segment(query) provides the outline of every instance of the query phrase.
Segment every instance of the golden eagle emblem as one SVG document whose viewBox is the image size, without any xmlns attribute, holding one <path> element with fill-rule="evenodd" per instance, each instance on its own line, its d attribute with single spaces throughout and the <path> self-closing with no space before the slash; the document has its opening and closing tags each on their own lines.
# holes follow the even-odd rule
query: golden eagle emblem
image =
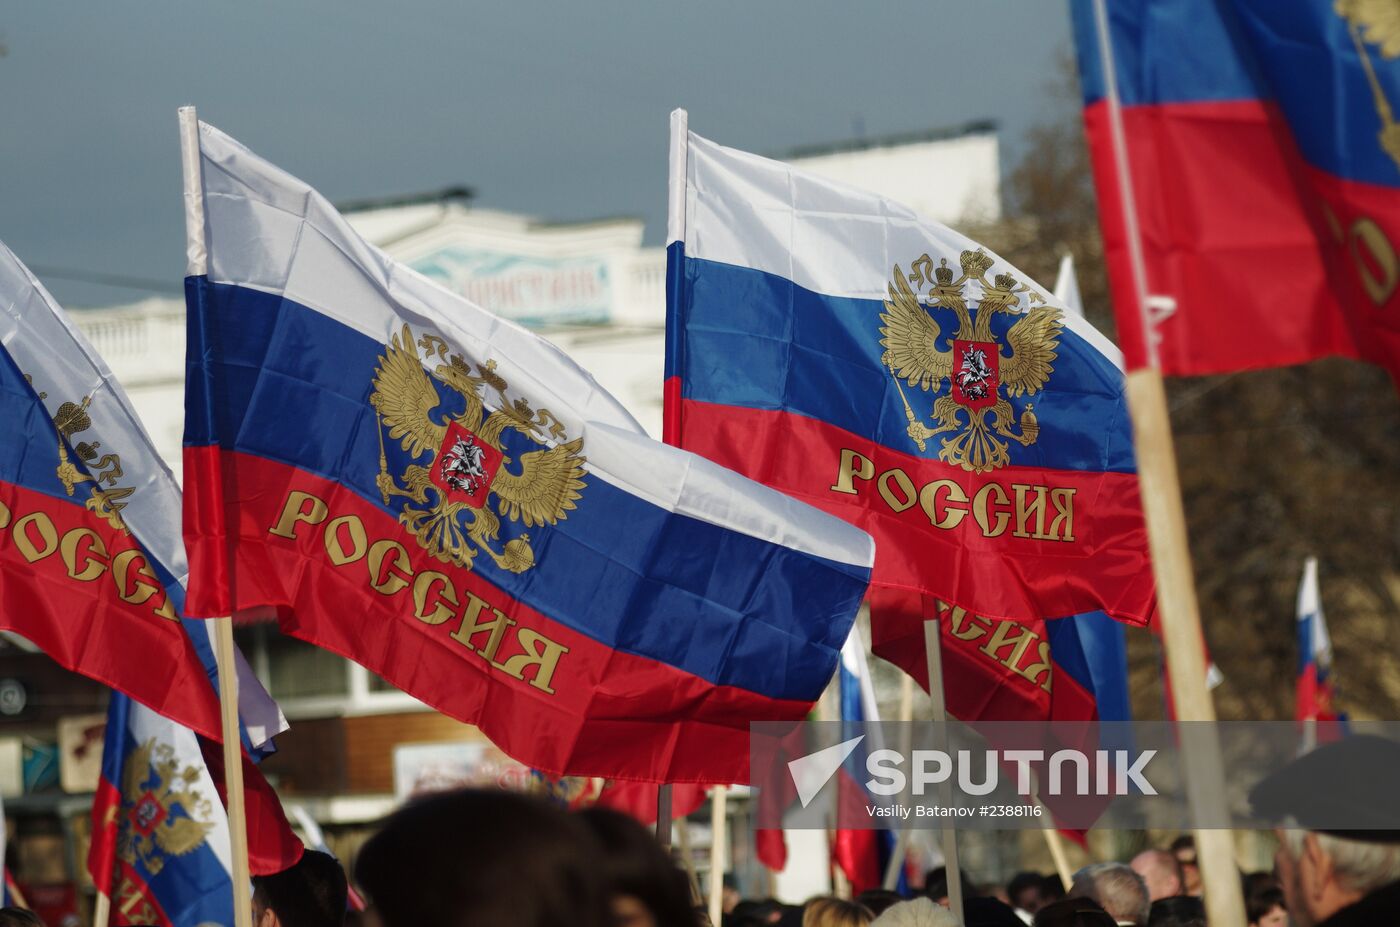
<svg viewBox="0 0 1400 927">
<path fill-rule="evenodd" d="M 398 520 L 432 556 L 470 570 L 477 554 L 484 551 L 501 568 L 520 574 L 536 563 L 528 533 L 522 533 L 498 547 L 502 517 L 520 521 L 529 526 L 553 524 L 567 517 L 584 489 L 582 439 L 567 440 L 563 426 L 548 409 L 533 410 L 524 398 L 511 399 L 493 360 L 472 368 L 458 355 L 449 355 L 446 341 L 427 333 L 415 343 L 407 324 L 378 358 L 370 401 L 376 411 L 380 444 L 380 471 L 376 481 L 385 505 L 395 496 L 404 499 Z M 385 434 L 414 460 L 399 476 L 390 475 L 385 452 Z M 504 438 L 510 430 L 538 447 L 513 456 Z M 423 362 L 438 361 L 429 375 Z M 447 397 L 439 392 L 438 384 L 450 391 Z"/>
<path fill-rule="evenodd" d="M 982 249 L 960 254 L 961 275 L 956 279 L 945 258 L 936 269 L 928 253 L 914 261 L 907 276 L 896 264 L 881 317 L 882 362 L 888 367 L 902 398 L 908 424 L 906 432 L 923 452 L 928 438 L 948 432 L 955 434 L 942 440 L 938 458 L 978 474 L 1005 466 L 1009 461 L 1009 439 L 1025 446 L 1035 443 L 1040 429 L 1031 403 L 1026 403 L 1017 420 L 1008 397 L 1029 396 L 1041 390 L 1051 375 L 1063 322 L 1060 311 L 1047 305 L 1033 306 L 1023 314 L 1018 308 L 1021 293 L 1028 294 L 1029 303 L 1045 303 L 1044 297 L 1004 272 L 989 282 L 985 275 L 994 262 Z M 934 393 L 930 428 L 915 415 L 900 381 Z M 1006 346 L 999 343 L 991 320 L 1002 313 L 1021 316 L 1005 333 Z M 936 309 L 948 310 L 956 319 L 958 328 L 946 337 L 932 311 Z M 969 307 L 965 291 L 969 281 L 980 284 L 981 297 L 976 309 Z M 942 381 L 949 381 L 947 392 L 942 392 Z"/>
<path fill-rule="evenodd" d="M 123 767 L 122 786 L 124 813 L 119 822 L 117 853 L 129 865 L 139 864 L 153 876 L 161 871 L 167 858 L 184 856 L 201 846 L 215 826 L 211 821 L 213 804 L 193 788 L 200 781 L 200 772 L 193 766 L 181 767 L 172 745 L 149 739 L 130 753 Z"/>
<path fill-rule="evenodd" d="M 98 441 L 72 443 L 74 436 L 93 426 L 88 411 L 93 397 L 87 395 L 78 402 L 65 401 L 51 418 L 58 437 L 58 463 L 56 474 L 69 497 L 73 496 L 77 486 L 91 482 L 91 493 L 85 504 L 87 508 L 106 520 L 114 530 L 127 531 L 121 513 L 128 503 L 124 501 L 135 491 L 133 487 L 117 487 L 116 482 L 125 475 L 119 455 L 112 453 L 98 454 L 102 446 Z M 82 468 L 74 463 L 69 456 L 69 445 L 82 461 Z M 41 401 L 48 398 L 47 392 L 36 392 Z M 32 377 L 25 373 L 25 379 L 32 387 Z"/>
<path fill-rule="evenodd" d="M 1396 121 L 1393 110 L 1379 79 L 1367 48 L 1366 43 L 1377 45 L 1382 60 L 1393 60 L 1400 57 L 1400 2 L 1396 0 L 1335 0 L 1334 11 L 1346 20 L 1361 63 L 1366 75 L 1381 124 L 1378 140 L 1382 148 L 1400 168 L 1400 125 Z"/>
</svg>

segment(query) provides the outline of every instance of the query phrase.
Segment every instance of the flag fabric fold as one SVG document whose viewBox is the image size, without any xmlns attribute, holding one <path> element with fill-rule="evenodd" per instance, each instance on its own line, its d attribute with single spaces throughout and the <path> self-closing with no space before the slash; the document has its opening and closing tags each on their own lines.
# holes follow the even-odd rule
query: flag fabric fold
<svg viewBox="0 0 1400 927">
<path fill-rule="evenodd" d="M 1147 291 L 1155 299 L 1157 351 L 1164 373 L 1182 375 L 1217 373 L 1296 363 L 1328 355 L 1361 357 L 1386 368 L 1400 382 L 1400 132 L 1392 116 L 1400 102 L 1400 63 L 1395 54 L 1396 22 L 1362 0 L 1139 0 L 1105 4 L 1133 198 L 1141 232 Z M 1111 125 L 1109 88 L 1093 0 L 1074 0 L 1071 7 L 1110 285 L 1120 331 L 1140 332 Z M 1130 369 L 1147 362 L 1135 353 L 1127 358 Z"/>
<path fill-rule="evenodd" d="M 198 170 L 187 177 L 187 201 L 203 203 L 206 265 L 194 262 L 186 282 L 190 337 L 185 448 L 185 536 L 191 563 L 190 614 L 208 617 L 261 605 L 275 608 L 284 631 L 363 663 L 389 681 L 447 714 L 477 725 L 508 754 L 548 774 L 680 782 L 738 782 L 747 779 L 747 723 L 801 717 L 823 688 L 868 582 L 874 547 L 865 533 L 690 454 L 655 443 L 590 376 L 544 339 L 447 292 L 366 244 L 319 194 L 208 125 L 198 126 Z"/>
<path fill-rule="evenodd" d="M 707 140 L 684 129 L 684 113 L 673 114 L 666 387 L 667 439 L 869 530 L 878 545 L 872 588 L 938 598 L 989 616 L 1025 621 L 1102 610 L 1122 621 L 1147 624 L 1154 612 L 1154 594 L 1119 353 L 1101 334 L 1014 268 L 977 243 L 890 200 Z"/>
<path fill-rule="evenodd" d="M 179 488 L 152 445 L 125 394 L 104 363 L 38 281 L 6 247 L 0 246 L 0 426 L 7 438 L 0 447 L 0 625 L 21 634 L 66 668 L 94 678 L 207 736 L 220 737 L 216 668 L 209 624 L 182 620 L 186 559 L 179 532 L 181 504 Z M 251 747 L 267 747 L 272 736 L 286 728 L 286 720 L 238 653 L 240 711 Z"/>
<path fill-rule="evenodd" d="M 988 618 L 936 599 L 879 589 L 871 595 L 873 652 L 902 669 L 928 690 L 928 672 L 923 646 L 924 622 L 940 618 L 945 697 L 950 715 L 962 721 L 1131 721 L 1127 684 L 1125 627 L 1101 612 L 1030 622 Z"/>
</svg>

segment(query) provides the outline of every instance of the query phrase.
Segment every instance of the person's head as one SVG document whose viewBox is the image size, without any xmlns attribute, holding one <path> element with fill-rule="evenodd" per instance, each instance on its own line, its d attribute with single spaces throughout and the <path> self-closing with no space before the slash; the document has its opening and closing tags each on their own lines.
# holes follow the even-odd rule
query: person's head
<svg viewBox="0 0 1400 927">
<path fill-rule="evenodd" d="M 1045 877 L 1038 873 L 1023 871 L 1015 875 L 1007 885 L 1007 895 L 1012 906 L 1033 914 L 1045 903 L 1043 892 Z"/>
<path fill-rule="evenodd" d="M 1145 881 L 1127 865 L 1114 862 L 1105 862 L 1084 867 L 1075 874 L 1069 896 L 1093 899 L 1119 924 L 1146 925 L 1151 903 Z"/>
<path fill-rule="evenodd" d="M 802 927 L 864 927 L 872 922 L 873 916 L 870 911 L 858 903 L 829 896 L 819 896 L 808 901 L 804 906 L 802 921 Z"/>
<path fill-rule="evenodd" d="M 1293 923 L 1303 927 L 1318 923 L 1384 885 L 1400 880 L 1400 844 L 1352 839 L 1319 832 L 1290 829 L 1282 833 L 1275 863 L 1286 900 L 1286 906 Z"/>
<path fill-rule="evenodd" d="M 1284 893 L 1280 887 L 1270 887 L 1246 894 L 1246 913 L 1250 927 L 1288 927 L 1288 917 Z"/>
<path fill-rule="evenodd" d="M 1024 927 L 1024 922 L 1011 906 L 995 898 L 983 897 L 965 899 L 963 909 L 963 916 L 965 927 Z"/>
<path fill-rule="evenodd" d="M 252 900 L 253 927 L 342 927 L 347 909 L 347 880 L 341 864 L 329 854 L 307 849 L 295 865 L 279 873 L 251 878 L 254 889 Z"/>
<path fill-rule="evenodd" d="M 1066 887 L 1057 873 L 1045 877 L 1042 883 L 1042 892 L 1043 904 L 1047 904 L 1064 899 L 1067 893 Z"/>
<path fill-rule="evenodd" d="M 960 927 L 959 919 L 949 910 L 926 897 L 901 902 L 890 907 L 872 922 L 872 927 Z"/>
<path fill-rule="evenodd" d="M 504 791 L 464 790 L 435 795 L 410 803 L 393 814 L 361 850 L 355 864 L 355 876 L 383 927 L 607 927 L 612 921 L 601 860 L 603 850 L 585 822 L 541 799 Z"/>
<path fill-rule="evenodd" d="M 727 925 L 731 920 L 736 924 L 770 925 L 777 924 L 781 919 L 784 912 L 784 906 L 773 898 L 763 900 L 740 900 L 726 916 L 725 921 Z"/>
<path fill-rule="evenodd" d="M 721 911 L 725 914 L 733 913 L 742 899 L 733 873 L 726 873 L 722 875 L 721 892 Z"/>
<path fill-rule="evenodd" d="M 859 894 L 856 898 L 856 902 L 867 908 L 874 916 L 878 916 L 891 906 L 904 899 L 896 892 L 881 888 L 867 890 Z"/>
<path fill-rule="evenodd" d="M 1034 927 L 1117 927 L 1116 922 L 1103 908 L 1091 899 L 1082 897 L 1071 897 L 1045 905 L 1036 914 L 1032 923 Z"/>
<path fill-rule="evenodd" d="M 928 871 L 925 876 L 924 895 L 936 903 L 946 907 L 949 903 L 949 886 L 947 870 L 943 865 Z M 962 895 L 964 899 L 973 897 L 977 894 L 974 887 L 965 874 L 960 874 L 960 881 L 962 888 Z"/>
<path fill-rule="evenodd" d="M 1206 927 L 1205 911 L 1202 899 L 1190 896 L 1178 896 L 1160 900 L 1152 904 L 1150 915 L 1147 923 L 1148 927 Z"/>
<path fill-rule="evenodd" d="M 17 907 L 2 907 L 0 911 L 0 927 L 45 927 L 43 921 L 30 910 Z"/>
<path fill-rule="evenodd" d="M 1146 883 L 1151 901 L 1182 895 L 1185 890 L 1185 879 L 1182 868 L 1175 855 L 1167 851 L 1159 849 L 1148 849 L 1138 854 L 1131 861 L 1131 867 Z"/>
<path fill-rule="evenodd" d="M 579 812 L 579 817 L 586 823 L 603 850 L 599 860 L 613 913 L 613 927 L 693 927 L 692 900 L 688 880 L 654 838 L 650 830 L 628 815 L 606 808 L 592 808 Z"/>
<path fill-rule="evenodd" d="M 1172 842 L 1169 849 L 1181 867 L 1184 893 L 1188 895 L 1197 896 L 1201 894 L 1201 880 L 1194 838 L 1189 835 L 1183 835 Z"/>
</svg>

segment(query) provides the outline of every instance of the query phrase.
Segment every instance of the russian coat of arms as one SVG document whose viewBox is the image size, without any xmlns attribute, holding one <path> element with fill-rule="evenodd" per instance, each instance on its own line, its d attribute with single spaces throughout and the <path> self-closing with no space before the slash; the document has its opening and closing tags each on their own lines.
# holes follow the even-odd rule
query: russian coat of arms
<svg viewBox="0 0 1400 927">
<path fill-rule="evenodd" d="M 56 474 L 68 496 L 73 496 L 78 485 L 92 483 L 86 507 L 107 521 L 114 530 L 125 531 L 126 527 L 121 512 L 128 504 L 125 500 L 135 491 L 133 487 L 115 485 L 125 475 L 119 455 L 112 453 L 100 453 L 102 446 L 100 441 L 72 443 L 75 436 L 93 426 L 88 411 L 93 397 L 85 396 L 78 402 L 64 401 L 52 418 L 58 440 L 58 463 Z M 69 455 L 69 444 L 82 462 L 81 467 L 73 462 Z M 48 392 L 37 392 L 40 401 L 48 399 Z M 25 374 L 26 381 L 33 385 L 32 376 Z"/>
<path fill-rule="evenodd" d="M 956 278 L 944 258 L 936 269 L 928 253 L 915 260 L 908 275 L 896 264 L 880 318 L 884 363 L 893 376 L 904 403 L 908 434 L 922 452 L 932 436 L 952 432 L 940 442 L 939 458 L 973 472 L 987 472 L 1009 463 L 1009 440 L 1025 446 L 1035 443 L 1041 430 L 1031 402 L 1026 402 L 1018 418 L 1009 399 L 1038 393 L 1051 376 L 1063 320 L 1059 310 L 1044 304 L 1043 297 L 1005 272 L 985 279 L 994 261 L 981 249 L 960 254 L 961 275 Z M 900 381 L 934 393 L 929 427 L 914 411 Z M 1020 317 L 1005 330 L 1003 345 L 992 320 L 1000 313 Z M 980 299 L 975 307 L 969 306 L 966 290 L 969 281 L 980 285 Z M 957 328 L 946 335 L 935 313 L 956 320 Z M 1025 313 L 1018 309 L 1022 293 L 1032 305 Z M 946 392 L 940 384 L 950 381 Z"/>
<path fill-rule="evenodd" d="M 503 518 L 521 521 L 526 527 L 557 523 L 573 509 L 585 485 L 581 438 L 568 440 L 563 426 L 548 409 L 533 409 L 524 398 L 512 398 L 494 360 L 471 367 L 437 335 L 424 334 L 416 343 L 407 324 L 379 357 L 370 401 L 376 411 L 380 435 L 380 470 L 376 483 L 386 506 L 394 497 L 403 499 L 398 519 L 435 558 L 470 569 L 477 554 L 484 551 L 499 567 L 519 574 L 535 565 L 529 534 L 523 532 L 499 545 Z M 390 474 L 385 449 L 385 434 L 413 459 L 399 475 Z M 437 361 L 430 374 L 423 364 Z"/>
<path fill-rule="evenodd" d="M 123 768 L 123 804 L 127 810 L 119 821 L 117 853 L 129 865 L 139 864 L 152 876 L 162 871 L 167 858 L 186 855 L 201 846 L 215 826 L 211 823 L 213 803 L 194 789 L 201 776 L 194 766 L 181 767 L 172 745 L 149 739 L 130 753 Z"/>
</svg>

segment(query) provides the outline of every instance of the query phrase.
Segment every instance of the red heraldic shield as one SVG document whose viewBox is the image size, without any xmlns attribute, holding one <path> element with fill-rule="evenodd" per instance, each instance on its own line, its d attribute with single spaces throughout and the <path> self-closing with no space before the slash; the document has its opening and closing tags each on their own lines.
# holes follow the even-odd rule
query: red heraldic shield
<svg viewBox="0 0 1400 927">
<path fill-rule="evenodd" d="M 974 409 L 985 408 L 996 404 L 999 381 L 999 359 L 998 346 L 994 343 L 955 339 L 953 350 L 953 376 L 951 394 L 959 404 Z"/>
<path fill-rule="evenodd" d="M 456 422 L 451 422 L 432 469 L 432 482 L 442 489 L 447 500 L 479 508 L 484 505 L 504 455 L 501 451 L 485 442 Z"/>
</svg>

